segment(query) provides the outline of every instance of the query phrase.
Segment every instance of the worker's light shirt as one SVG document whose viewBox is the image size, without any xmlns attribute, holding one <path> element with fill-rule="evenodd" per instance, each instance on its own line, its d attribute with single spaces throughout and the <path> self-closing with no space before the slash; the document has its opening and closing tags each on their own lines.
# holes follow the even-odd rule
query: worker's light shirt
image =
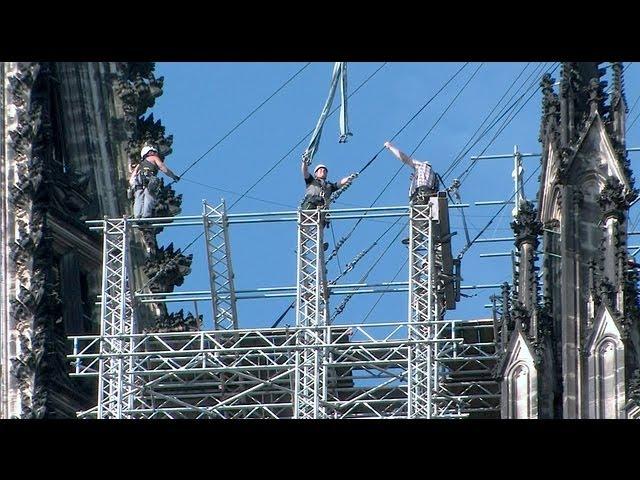
<svg viewBox="0 0 640 480">
<path fill-rule="evenodd" d="M 403 158 L 403 163 L 407 164 L 413 171 L 410 179 L 411 183 L 410 184 L 409 195 L 411 196 L 418 187 L 426 187 L 434 190 L 437 186 L 435 173 L 428 162 L 423 162 L 412 159 L 404 160 Z"/>
</svg>

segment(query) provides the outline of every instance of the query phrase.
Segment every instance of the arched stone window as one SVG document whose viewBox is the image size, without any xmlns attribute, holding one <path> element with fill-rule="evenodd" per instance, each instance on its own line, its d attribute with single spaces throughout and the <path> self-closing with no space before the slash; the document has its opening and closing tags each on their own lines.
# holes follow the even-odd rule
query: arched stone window
<svg viewBox="0 0 640 480">
<path fill-rule="evenodd" d="M 529 419 L 538 418 L 538 391 L 537 371 L 532 351 L 523 333 L 518 328 L 513 336 L 507 349 L 507 355 L 501 368 L 502 385 L 501 400 L 501 418 L 518 419 Z"/>
<path fill-rule="evenodd" d="M 612 419 L 625 418 L 625 385 L 624 344 L 621 339 L 620 330 L 607 307 L 601 307 L 597 313 L 595 319 L 593 332 L 586 344 L 588 381 L 587 395 L 588 407 L 588 418 L 601 419 Z"/>
<path fill-rule="evenodd" d="M 531 370 L 527 364 L 523 361 L 519 361 L 509 369 L 506 378 L 508 413 L 508 418 L 523 419 L 535 418 L 532 411 L 532 399 L 533 395 L 532 388 L 532 379 Z"/>
<path fill-rule="evenodd" d="M 617 393 L 618 375 L 617 377 L 616 345 L 611 337 L 606 337 L 599 345 L 597 349 L 597 373 L 596 378 L 599 383 L 597 402 L 599 406 L 599 418 L 617 418 L 617 403 L 618 405 Z"/>
<path fill-rule="evenodd" d="M 514 417 L 517 419 L 529 418 L 530 393 L 529 370 L 527 366 L 522 364 L 512 373 L 512 382 L 514 394 Z"/>
</svg>

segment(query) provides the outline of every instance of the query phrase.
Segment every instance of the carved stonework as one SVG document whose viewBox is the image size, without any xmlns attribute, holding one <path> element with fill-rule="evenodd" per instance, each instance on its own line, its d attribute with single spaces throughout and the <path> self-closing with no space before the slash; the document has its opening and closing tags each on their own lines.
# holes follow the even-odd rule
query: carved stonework
<svg viewBox="0 0 640 480">
<path fill-rule="evenodd" d="M 549 302 L 545 302 L 538 310 L 537 315 L 537 321 L 538 319 L 536 336 L 540 342 L 544 339 L 550 339 L 553 334 L 553 318 L 551 312 L 551 306 Z"/>
<path fill-rule="evenodd" d="M 566 147 L 561 147 L 559 151 L 560 158 L 558 166 L 558 179 L 561 184 L 566 184 L 569 171 L 570 161 L 573 155 L 573 149 L 568 146 Z"/>
<path fill-rule="evenodd" d="M 598 202 L 603 211 L 603 216 L 605 219 L 613 215 L 621 221 L 624 221 L 624 212 L 629 208 L 629 204 L 624 192 L 624 187 L 616 178 L 609 178 L 601 192 L 599 197 Z"/>
<path fill-rule="evenodd" d="M 628 400 L 634 401 L 635 403 L 640 404 L 640 368 L 635 370 L 629 382 L 628 387 L 627 396 Z"/>
<path fill-rule="evenodd" d="M 597 78 L 591 78 L 586 89 L 588 96 L 588 100 L 587 102 L 591 113 L 598 111 L 601 115 L 605 115 L 609 109 L 604 103 L 608 95 L 605 93 L 606 81 L 601 81 Z"/>
<path fill-rule="evenodd" d="M 18 335 L 15 357 L 11 358 L 10 372 L 17 380 L 20 399 L 20 416 L 26 418 L 42 418 L 50 413 L 49 396 L 54 381 L 63 382 L 67 379 L 64 353 L 61 300 L 54 270 L 52 239 L 47 227 L 47 213 L 52 199 L 55 195 L 48 177 L 49 164 L 51 159 L 51 124 L 48 120 L 48 81 L 50 70 L 48 64 L 18 63 L 16 72 L 9 76 L 13 104 L 15 108 L 16 126 L 9 134 L 8 147 L 13 153 L 16 183 L 9 188 L 9 201 L 15 220 L 15 242 L 11 248 L 10 259 L 15 263 L 17 294 L 11 301 L 12 315 Z"/>
<path fill-rule="evenodd" d="M 502 325 L 501 329 L 504 341 L 508 340 L 508 333 L 514 330 L 515 324 L 512 319 L 510 312 L 511 312 L 511 307 L 510 288 L 509 284 L 506 282 L 501 285 L 502 308 L 501 323 Z"/>
<path fill-rule="evenodd" d="M 523 332 L 527 332 L 530 330 L 531 320 L 531 314 L 525 306 L 519 301 L 515 301 L 511 308 L 510 317 L 512 324 L 512 328 L 509 329 L 512 330 L 519 326 Z"/>
<path fill-rule="evenodd" d="M 534 249 L 538 247 L 538 237 L 542 232 L 542 224 L 537 218 L 537 213 L 531 202 L 525 201 L 521 205 L 516 217 L 515 221 L 511 222 L 511 227 L 513 230 L 516 238 L 515 240 L 516 248 L 519 248 L 522 243 L 527 242 L 532 244 Z"/>
<path fill-rule="evenodd" d="M 616 289 L 608 279 L 604 278 L 600 278 L 600 280 L 596 281 L 595 290 L 595 296 L 596 306 L 599 305 L 604 304 L 608 306 L 613 310 L 615 305 L 614 301 L 615 293 Z"/>
<path fill-rule="evenodd" d="M 144 265 L 143 270 L 149 279 L 155 279 L 149 286 L 150 290 L 155 293 L 162 292 L 172 292 L 176 286 L 182 285 L 185 276 L 190 274 L 193 255 L 184 256 L 178 248 L 174 253 L 173 242 L 168 247 L 159 247 L 156 253 L 150 257 Z"/>
<path fill-rule="evenodd" d="M 127 115 L 126 122 L 132 131 L 135 127 L 135 123 L 140 115 L 153 106 L 156 98 L 162 95 L 163 77 L 156 79 L 153 72 L 155 67 L 153 62 L 129 62 L 119 64 L 121 75 L 115 82 L 115 88 L 116 92 L 122 100 L 125 112 Z"/>
<path fill-rule="evenodd" d="M 152 113 L 149 116 L 145 118 L 141 117 L 137 119 L 136 130 L 139 134 L 130 140 L 127 149 L 132 165 L 137 164 L 140 159 L 139 155 L 142 148 L 145 144 L 154 145 L 158 150 L 158 152 L 163 159 L 172 153 L 173 135 L 165 136 L 165 129 L 160 120 L 155 121 Z"/>
<path fill-rule="evenodd" d="M 598 64 L 593 62 L 563 62 L 560 85 L 560 99 L 562 116 L 561 121 L 561 140 L 562 147 L 568 147 L 575 144 L 583 132 L 591 113 L 597 110 L 601 115 L 605 113 L 607 109 L 604 104 L 606 96 L 604 89 L 606 82 L 600 82 L 600 77 L 605 73 L 604 69 L 598 68 Z"/>
<path fill-rule="evenodd" d="M 560 118 L 560 105 L 558 95 L 553 90 L 554 79 L 548 73 L 543 76 L 540 85 L 542 92 L 542 117 L 539 137 L 539 141 L 542 142 L 546 140 L 559 148 L 559 138 L 558 126 Z"/>
<path fill-rule="evenodd" d="M 203 316 L 200 314 L 197 318 L 189 312 L 185 318 L 182 308 L 180 311 L 166 315 L 162 315 L 158 318 L 153 326 L 145 329 L 144 333 L 155 333 L 178 332 L 197 331 L 201 330 Z"/>
<path fill-rule="evenodd" d="M 626 160 L 626 131 L 625 118 L 628 111 L 626 103 L 624 88 L 623 66 L 621 62 L 613 62 L 611 66 L 613 85 L 612 83 L 611 105 L 609 115 L 607 122 L 608 130 L 611 136 L 618 158 Z"/>
<path fill-rule="evenodd" d="M 624 314 L 620 319 L 620 323 L 623 329 L 623 333 L 625 336 L 629 334 L 634 325 L 637 326 L 640 321 L 640 293 L 638 287 L 638 283 L 640 279 L 640 275 L 637 268 L 627 268 L 623 286 L 624 296 Z"/>
<path fill-rule="evenodd" d="M 168 186 L 165 186 L 163 178 L 160 178 L 160 187 L 156 196 L 155 216 L 160 217 L 170 217 L 179 215 L 181 212 L 182 194 L 176 195 L 175 190 Z"/>
<path fill-rule="evenodd" d="M 40 105 L 33 101 L 32 90 L 40 68 L 38 64 L 20 63 L 15 74 L 9 77 L 15 107 L 16 129 L 9 132 L 8 147 L 13 150 L 15 157 L 16 184 L 9 188 L 9 203 L 14 210 L 16 233 L 16 241 L 11 250 L 11 260 L 15 263 L 17 276 L 16 280 L 17 290 L 15 298 L 11 300 L 13 315 L 18 336 L 17 356 L 12 358 L 11 373 L 18 381 L 21 409 L 20 416 L 27 417 L 39 408 L 34 397 L 36 378 L 38 346 L 42 344 L 34 324 L 37 320 L 35 313 L 42 301 L 46 272 L 37 260 L 43 253 L 43 240 L 44 214 L 42 202 L 37 201 L 39 192 L 42 186 L 42 166 L 38 158 L 32 158 L 33 144 L 39 124 Z"/>
<path fill-rule="evenodd" d="M 624 88 L 623 67 L 622 62 L 612 62 L 611 69 L 612 67 L 612 85 L 611 104 L 612 108 L 618 106 L 620 102 L 624 102 L 625 96 Z M 624 113 L 627 113 L 626 108 Z"/>
</svg>

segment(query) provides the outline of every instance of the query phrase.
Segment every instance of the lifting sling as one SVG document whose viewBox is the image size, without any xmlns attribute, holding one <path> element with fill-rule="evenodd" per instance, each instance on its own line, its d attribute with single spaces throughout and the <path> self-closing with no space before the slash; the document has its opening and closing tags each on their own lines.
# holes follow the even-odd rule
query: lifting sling
<svg viewBox="0 0 640 480">
<path fill-rule="evenodd" d="M 347 87 L 347 77 L 346 62 L 336 62 L 334 65 L 329 94 L 312 135 L 310 142 L 303 155 L 303 159 L 307 165 L 311 164 L 314 156 L 318 149 L 323 127 L 329 113 L 338 84 L 340 83 L 341 98 L 340 115 L 339 126 L 340 124 L 340 136 L 339 143 L 346 143 L 347 137 L 353 135 L 349 131 L 348 125 L 347 106 L 347 97 L 346 93 Z"/>
</svg>

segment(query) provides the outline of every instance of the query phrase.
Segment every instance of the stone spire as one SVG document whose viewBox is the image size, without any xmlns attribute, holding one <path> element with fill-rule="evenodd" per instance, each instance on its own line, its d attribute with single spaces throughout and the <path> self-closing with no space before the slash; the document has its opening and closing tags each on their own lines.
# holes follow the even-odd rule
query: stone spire
<svg viewBox="0 0 640 480">
<path fill-rule="evenodd" d="M 613 83 L 612 87 L 610 111 L 610 131 L 612 138 L 615 142 L 617 147 L 626 148 L 626 137 L 625 133 L 626 127 L 626 114 L 628 114 L 624 88 L 623 66 L 621 62 L 614 62 L 611 67 Z"/>
<path fill-rule="evenodd" d="M 515 234 L 515 245 L 518 251 L 519 260 L 517 276 L 517 280 L 515 284 L 517 295 L 517 302 L 529 317 L 533 315 L 537 306 L 538 294 L 538 278 L 537 278 L 535 262 L 537 258 L 536 254 L 536 250 L 539 244 L 538 236 L 542 233 L 542 224 L 537 218 L 537 213 L 531 202 L 525 201 L 521 206 L 515 220 L 510 224 Z"/>
</svg>

